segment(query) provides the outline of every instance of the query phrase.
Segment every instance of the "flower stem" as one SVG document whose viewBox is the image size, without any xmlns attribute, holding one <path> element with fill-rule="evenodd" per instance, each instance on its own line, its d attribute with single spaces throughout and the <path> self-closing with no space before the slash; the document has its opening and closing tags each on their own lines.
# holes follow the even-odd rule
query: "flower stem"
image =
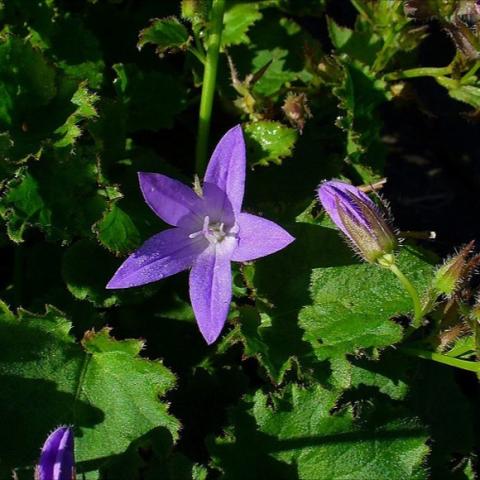
<svg viewBox="0 0 480 480">
<path fill-rule="evenodd" d="M 399 269 L 395 264 L 390 264 L 389 268 L 397 277 L 402 285 L 411 297 L 413 303 L 414 311 L 414 317 L 412 326 L 416 329 L 420 327 L 422 321 L 423 315 L 423 311 L 422 307 L 418 293 L 416 289 L 408 279 Z"/>
<path fill-rule="evenodd" d="M 461 369 L 478 373 L 480 370 L 480 362 L 475 362 L 466 360 L 462 360 L 457 358 L 451 357 L 437 353 L 411 347 L 400 347 L 399 350 L 404 353 L 408 355 L 430 360 L 443 364 L 455 367 Z"/>
<path fill-rule="evenodd" d="M 413 78 L 429 76 L 436 77 L 448 75 L 452 73 L 452 69 L 451 65 L 446 67 L 424 67 L 409 69 L 397 72 L 393 72 L 384 76 L 387 81 L 403 79 L 409 78 Z"/>
<path fill-rule="evenodd" d="M 210 20 L 210 27 L 207 42 L 207 52 L 205 62 L 199 117 L 198 132 L 196 150 L 196 174 L 203 175 L 207 161 L 208 140 L 210 128 L 211 118 L 216 81 L 219 54 L 223 25 L 223 19 L 225 7 L 225 0 L 213 0 L 211 9 Z"/>
<path fill-rule="evenodd" d="M 462 85 L 466 84 L 475 76 L 477 72 L 480 68 L 480 60 L 477 60 L 468 72 L 462 77 L 461 81 Z"/>
</svg>

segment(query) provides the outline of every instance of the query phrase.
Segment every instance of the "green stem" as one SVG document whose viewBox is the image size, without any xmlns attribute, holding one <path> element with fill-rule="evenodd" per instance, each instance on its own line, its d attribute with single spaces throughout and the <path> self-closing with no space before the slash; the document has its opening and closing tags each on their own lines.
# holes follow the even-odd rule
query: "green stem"
<svg viewBox="0 0 480 480">
<path fill-rule="evenodd" d="M 461 82 L 463 84 L 467 84 L 470 80 L 471 78 L 475 76 L 477 72 L 480 68 L 480 60 L 477 60 L 470 70 L 462 77 Z"/>
<path fill-rule="evenodd" d="M 219 54 L 223 25 L 223 19 L 225 7 L 225 0 L 213 0 L 212 4 L 210 20 L 210 26 L 207 44 L 207 52 L 206 56 L 199 116 L 198 132 L 196 150 L 196 171 L 199 176 L 203 175 L 206 166 L 207 158 L 208 141 L 216 82 Z"/>
<path fill-rule="evenodd" d="M 387 81 L 403 79 L 429 76 L 436 77 L 448 75 L 452 73 L 452 68 L 450 66 L 438 68 L 436 67 L 424 67 L 416 68 L 405 70 L 398 72 L 394 72 L 386 75 L 385 78 Z"/>
<path fill-rule="evenodd" d="M 397 277 L 402 285 L 411 297 L 413 303 L 414 311 L 414 317 L 412 326 L 416 329 L 420 327 L 422 323 L 423 313 L 422 307 L 418 293 L 416 289 L 408 279 L 399 269 L 394 263 L 388 267 Z"/>
<path fill-rule="evenodd" d="M 400 347 L 399 350 L 404 353 L 408 355 L 430 360 L 443 364 L 455 367 L 461 369 L 478 373 L 480 370 L 480 363 L 471 361 L 463 360 L 456 358 L 450 357 L 434 352 L 427 351 L 420 349 L 409 347 Z"/>
<path fill-rule="evenodd" d="M 202 64 L 205 64 L 205 57 L 197 48 L 193 47 L 189 47 L 188 51 L 194 55 Z"/>
</svg>

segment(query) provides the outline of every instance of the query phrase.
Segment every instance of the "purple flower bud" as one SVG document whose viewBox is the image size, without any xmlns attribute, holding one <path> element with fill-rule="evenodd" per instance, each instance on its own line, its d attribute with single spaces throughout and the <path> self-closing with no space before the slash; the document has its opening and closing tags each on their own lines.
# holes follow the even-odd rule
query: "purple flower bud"
<svg viewBox="0 0 480 480">
<path fill-rule="evenodd" d="M 339 181 L 333 180 L 321 184 L 318 189 L 318 197 L 323 207 L 336 225 L 344 234 L 355 251 L 367 262 L 389 263 L 393 261 L 392 254 L 397 246 L 398 242 L 384 215 L 371 199 L 359 189 L 351 185 Z"/>
<path fill-rule="evenodd" d="M 50 434 L 44 444 L 42 449 L 40 459 L 35 472 L 35 480 L 74 480 L 76 475 L 75 473 L 74 450 L 74 438 L 72 428 L 65 426 L 61 426 Z"/>
</svg>

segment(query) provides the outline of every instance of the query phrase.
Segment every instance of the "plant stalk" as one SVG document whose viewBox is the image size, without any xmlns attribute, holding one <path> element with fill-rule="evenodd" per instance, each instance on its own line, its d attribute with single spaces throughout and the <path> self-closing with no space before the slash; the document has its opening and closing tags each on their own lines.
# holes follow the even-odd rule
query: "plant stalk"
<svg viewBox="0 0 480 480">
<path fill-rule="evenodd" d="M 396 80 L 429 76 L 434 77 L 438 77 L 448 75 L 452 73 L 452 69 L 451 65 L 446 67 L 423 67 L 410 69 L 397 72 L 393 72 L 385 76 L 386 81 Z"/>
<path fill-rule="evenodd" d="M 412 300 L 413 305 L 414 309 L 414 317 L 412 325 L 414 329 L 418 329 L 422 325 L 423 311 L 420 299 L 417 290 L 404 274 L 400 270 L 394 263 L 388 267 L 397 277 L 402 285 L 409 294 Z"/>
<path fill-rule="evenodd" d="M 474 372 L 476 373 L 480 372 L 480 362 L 467 361 L 433 352 L 428 351 L 416 348 L 408 347 L 400 347 L 398 350 L 408 355 L 430 360 L 443 364 L 461 369 Z"/>
<path fill-rule="evenodd" d="M 207 52 L 205 62 L 199 118 L 196 152 L 196 172 L 199 176 L 203 176 L 207 161 L 208 140 L 209 136 L 213 103 L 215 90 L 219 55 L 223 25 L 223 20 L 225 8 L 225 0 L 213 0 L 210 15 L 210 24 L 209 33 L 207 41 Z"/>
</svg>

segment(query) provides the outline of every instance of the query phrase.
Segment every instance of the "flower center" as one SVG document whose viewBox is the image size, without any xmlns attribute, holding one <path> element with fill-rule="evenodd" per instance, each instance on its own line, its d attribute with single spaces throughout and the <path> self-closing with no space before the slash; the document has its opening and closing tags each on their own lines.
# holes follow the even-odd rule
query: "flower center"
<svg viewBox="0 0 480 480">
<path fill-rule="evenodd" d="M 205 216 L 202 230 L 193 233 L 188 236 L 192 239 L 199 237 L 198 236 L 202 235 L 208 240 L 210 244 L 215 244 L 220 243 L 227 237 L 236 237 L 236 228 L 234 227 L 225 232 L 225 224 L 222 222 L 210 222 L 209 216 Z"/>
</svg>

